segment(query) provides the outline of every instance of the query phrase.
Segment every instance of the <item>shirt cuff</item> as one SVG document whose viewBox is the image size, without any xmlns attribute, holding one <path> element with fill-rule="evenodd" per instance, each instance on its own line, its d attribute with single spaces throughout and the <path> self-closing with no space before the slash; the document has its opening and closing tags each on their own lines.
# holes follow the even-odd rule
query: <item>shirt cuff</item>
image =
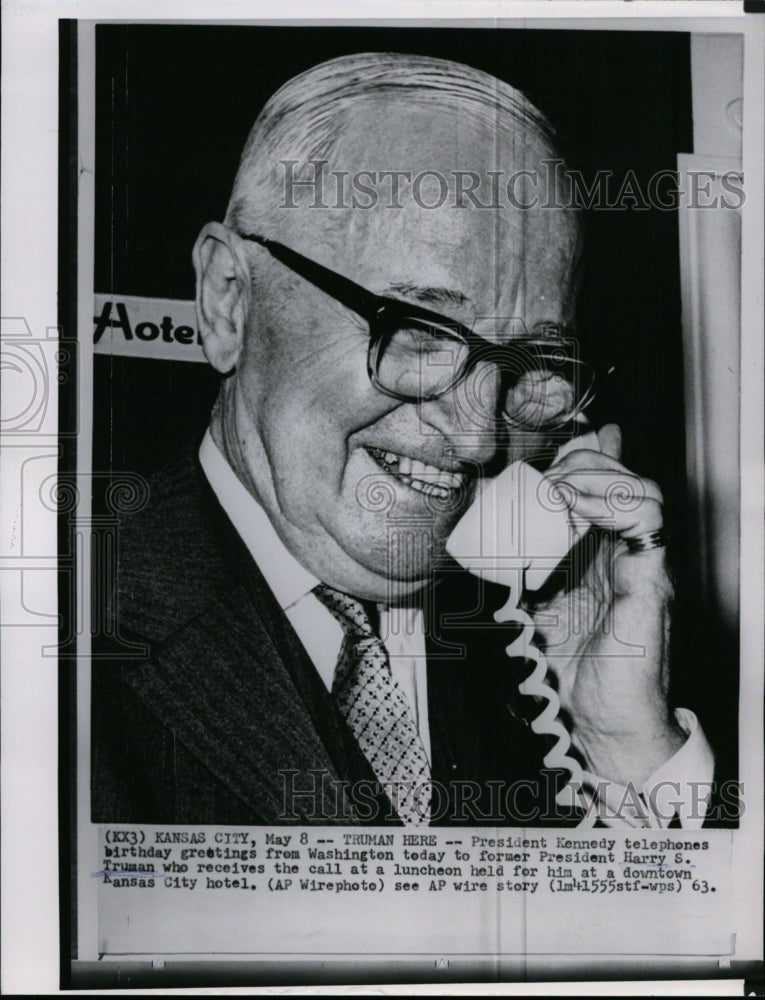
<svg viewBox="0 0 765 1000">
<path fill-rule="evenodd" d="M 633 785 L 622 785 L 599 777 L 586 771 L 582 773 L 582 785 L 577 791 L 578 804 L 586 809 L 585 823 L 589 825 L 594 820 L 611 827 L 665 828 L 677 824 L 684 829 L 699 829 L 703 826 L 712 793 L 715 757 L 694 712 L 680 708 L 675 710 L 676 721 L 687 735 L 686 741 L 674 755 L 662 765 L 638 788 Z"/>
</svg>

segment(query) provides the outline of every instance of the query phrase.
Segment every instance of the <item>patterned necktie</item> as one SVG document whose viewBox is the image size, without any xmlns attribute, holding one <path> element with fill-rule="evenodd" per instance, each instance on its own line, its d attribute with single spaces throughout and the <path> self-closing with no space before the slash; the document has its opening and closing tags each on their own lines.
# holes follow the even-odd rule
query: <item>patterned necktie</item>
<svg viewBox="0 0 765 1000">
<path fill-rule="evenodd" d="M 376 634 L 362 603 L 321 583 L 313 590 L 343 627 L 344 638 L 335 673 L 332 694 L 354 736 L 404 824 L 409 825 L 427 825 L 429 818 L 431 793 L 429 764 L 412 713 L 405 696 L 392 676 L 387 652 L 380 637 Z"/>
</svg>

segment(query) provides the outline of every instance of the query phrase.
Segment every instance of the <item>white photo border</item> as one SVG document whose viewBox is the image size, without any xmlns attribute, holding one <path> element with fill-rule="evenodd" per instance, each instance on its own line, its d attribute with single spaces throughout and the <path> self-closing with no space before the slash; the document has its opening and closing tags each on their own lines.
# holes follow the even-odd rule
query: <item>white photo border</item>
<svg viewBox="0 0 765 1000">
<path fill-rule="evenodd" d="M 56 370 L 58 255 L 58 20 L 68 17 L 86 20 L 176 21 L 291 24 L 368 20 L 368 24 L 462 22 L 492 26 L 523 21 L 524 27 L 741 32 L 745 36 L 744 167 L 748 202 L 743 224 L 742 409 L 741 467 L 742 499 L 741 635 L 740 776 L 746 790 L 749 817 L 736 836 L 734 871 L 741 890 L 738 897 L 751 903 L 762 856 L 762 801 L 755 801 L 751 791 L 762 787 L 763 491 L 763 244 L 762 126 L 764 18 L 743 14 L 740 4 L 700 3 L 576 3 L 524 4 L 357 4 L 351 18 L 345 4 L 280 4 L 277 22 L 273 5 L 170 2 L 49 3 L 15 4 L 3 10 L 3 319 L 24 317 L 51 372 Z M 40 626 L 3 631 L 3 990 L 9 993 L 59 992 L 58 726 L 59 712 L 56 662 L 39 651 L 58 642 L 53 616 Z M 33 456 L 55 468 L 57 456 L 57 382 L 46 383 L 46 417 L 31 438 L 3 442 L 3 540 L 11 539 L 21 500 L 14 490 L 21 462 Z M 38 572 L 32 588 L 36 613 L 56 616 L 57 590 L 55 567 L 57 518 L 51 511 L 33 523 L 28 566 Z M 746 925 L 750 938 L 741 950 L 755 955 L 762 939 L 754 905 Z M 80 221 L 80 267 L 85 267 L 92 223 L 85 214 Z M 12 548 L 0 584 L 10 588 L 17 566 Z M 89 95 L 80 89 L 80 118 L 87 122 Z M 529 989 L 502 983 L 490 991 L 511 994 Z M 80 354 L 80 378 L 88 380 L 85 351 Z M 83 296 L 79 313 L 87 315 L 91 304 Z M 83 423 L 79 447 L 90 438 Z"/>
</svg>

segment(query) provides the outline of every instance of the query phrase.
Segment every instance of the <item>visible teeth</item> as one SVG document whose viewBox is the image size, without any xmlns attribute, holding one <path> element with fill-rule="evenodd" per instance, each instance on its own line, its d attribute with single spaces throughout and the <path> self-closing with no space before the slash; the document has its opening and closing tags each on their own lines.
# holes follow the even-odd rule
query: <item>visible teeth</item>
<svg viewBox="0 0 765 1000">
<path fill-rule="evenodd" d="M 378 449 L 370 449 L 401 481 L 420 492 L 430 495 L 441 497 L 447 497 L 450 491 L 461 487 L 464 477 L 459 473 L 453 473 L 411 458 L 388 451 L 384 452 Z"/>
<path fill-rule="evenodd" d="M 422 493 L 438 497 L 444 499 L 448 496 L 449 490 L 443 487 L 423 482 L 417 479 L 412 479 L 408 484 L 414 489 Z"/>
<path fill-rule="evenodd" d="M 441 470 L 438 480 L 439 485 L 447 489 L 455 489 L 459 488 L 462 482 L 462 478 L 459 474 L 451 473 L 445 470 Z"/>
</svg>

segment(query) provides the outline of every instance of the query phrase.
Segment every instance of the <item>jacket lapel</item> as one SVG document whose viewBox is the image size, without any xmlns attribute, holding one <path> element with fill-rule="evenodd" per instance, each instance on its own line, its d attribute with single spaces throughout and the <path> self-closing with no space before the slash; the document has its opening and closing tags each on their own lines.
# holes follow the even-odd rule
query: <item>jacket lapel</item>
<svg viewBox="0 0 765 1000">
<path fill-rule="evenodd" d="M 278 817 L 285 810 L 285 789 L 316 790 L 315 796 L 293 797 L 294 810 L 305 819 L 321 822 L 358 820 L 342 783 L 372 778 L 371 771 L 314 667 L 247 550 L 227 518 L 198 467 L 187 459 L 185 469 L 177 470 L 173 495 L 153 513 L 156 531 L 142 531 L 143 564 L 149 556 L 159 564 L 187 567 L 176 598 L 172 583 L 161 597 L 165 612 L 161 628 L 153 620 L 144 630 L 131 583 L 123 579 L 122 588 L 131 629 L 152 639 L 150 661 L 126 669 L 126 680 L 138 696 L 212 774 L 259 816 Z M 166 541 L 162 549 L 151 548 L 151 540 Z M 196 595 L 190 618 L 188 592 Z M 185 530 L 176 530 L 179 519 Z M 176 550 L 191 547 L 193 552 Z"/>
</svg>

